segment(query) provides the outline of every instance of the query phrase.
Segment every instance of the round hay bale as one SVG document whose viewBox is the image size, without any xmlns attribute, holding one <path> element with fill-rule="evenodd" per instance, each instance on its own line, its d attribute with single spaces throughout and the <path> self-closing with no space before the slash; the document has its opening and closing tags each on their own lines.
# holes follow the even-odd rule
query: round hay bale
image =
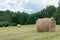
<svg viewBox="0 0 60 40">
<path fill-rule="evenodd" d="M 17 24 L 17 27 L 21 27 L 21 25 L 19 24 Z"/>
<path fill-rule="evenodd" d="M 40 32 L 50 32 L 48 31 L 53 32 L 55 31 L 56 22 L 54 18 L 42 18 L 44 19 L 39 19 L 36 21 L 37 31 Z"/>
</svg>

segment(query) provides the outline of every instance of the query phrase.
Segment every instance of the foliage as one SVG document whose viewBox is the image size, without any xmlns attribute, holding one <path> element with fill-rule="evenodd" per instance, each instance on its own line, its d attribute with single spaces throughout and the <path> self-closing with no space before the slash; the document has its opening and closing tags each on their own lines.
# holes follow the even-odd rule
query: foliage
<svg viewBox="0 0 60 40">
<path fill-rule="evenodd" d="M 2 21 L 4 22 L 0 22 L 0 27 L 4 27 L 3 26 L 7 27 L 10 23 L 7 21 Z"/>
<path fill-rule="evenodd" d="M 60 24 L 60 8 L 59 6 L 56 10 L 55 14 L 53 15 L 56 20 L 57 24 Z"/>
<path fill-rule="evenodd" d="M 29 14 L 30 13 L 21 12 L 17 11 L 19 12 L 13 12 L 9 10 L 4 11 L 0 11 L 0 23 L 1 21 L 0 25 L 1 23 L 6 21 L 10 23 L 9 25 L 15 25 L 19 24 L 23 25 L 28 24 L 35 24 L 36 20 L 39 18 L 44 18 L 48 17 L 46 18 L 54 17 L 56 20 L 57 24 L 60 24 L 60 17 L 59 19 L 60 15 L 60 7 L 57 7 L 57 8 L 51 5 L 49 6 L 48 6 L 44 9 L 35 13 Z"/>
</svg>

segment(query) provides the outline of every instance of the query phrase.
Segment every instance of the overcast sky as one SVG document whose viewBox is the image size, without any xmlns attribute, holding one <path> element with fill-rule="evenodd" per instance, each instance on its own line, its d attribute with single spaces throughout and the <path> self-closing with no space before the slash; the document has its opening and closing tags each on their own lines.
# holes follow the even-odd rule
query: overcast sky
<svg viewBox="0 0 60 40">
<path fill-rule="evenodd" d="M 23 11 L 29 13 L 31 13 L 36 12 L 41 10 L 47 6 L 50 5 L 55 5 L 53 6 L 58 7 L 58 0 L 0 0 L 0 10 L 6 10 L 17 11 L 21 11 L 22 12 Z"/>
</svg>

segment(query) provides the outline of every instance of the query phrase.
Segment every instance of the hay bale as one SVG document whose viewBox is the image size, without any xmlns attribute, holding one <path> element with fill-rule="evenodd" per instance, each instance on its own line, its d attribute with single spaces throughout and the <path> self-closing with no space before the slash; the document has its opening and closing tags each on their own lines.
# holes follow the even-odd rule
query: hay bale
<svg viewBox="0 0 60 40">
<path fill-rule="evenodd" d="M 21 27 L 21 25 L 19 24 L 17 24 L 17 27 Z"/>
<path fill-rule="evenodd" d="M 56 22 L 54 18 L 42 18 L 44 19 L 39 19 L 36 21 L 37 31 L 40 32 L 50 32 L 48 31 L 53 32 L 55 31 Z"/>
</svg>

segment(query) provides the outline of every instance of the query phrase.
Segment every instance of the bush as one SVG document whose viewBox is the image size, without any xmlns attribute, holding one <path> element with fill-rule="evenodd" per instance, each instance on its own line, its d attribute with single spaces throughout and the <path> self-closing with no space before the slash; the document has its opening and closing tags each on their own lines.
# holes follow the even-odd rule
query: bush
<svg viewBox="0 0 60 40">
<path fill-rule="evenodd" d="M 10 26 L 17 26 L 17 23 L 10 23 Z"/>
<path fill-rule="evenodd" d="M 10 22 L 6 21 L 2 21 L 4 22 L 0 22 L 0 27 L 6 26 L 4 27 L 6 27 L 10 25 Z"/>
</svg>

